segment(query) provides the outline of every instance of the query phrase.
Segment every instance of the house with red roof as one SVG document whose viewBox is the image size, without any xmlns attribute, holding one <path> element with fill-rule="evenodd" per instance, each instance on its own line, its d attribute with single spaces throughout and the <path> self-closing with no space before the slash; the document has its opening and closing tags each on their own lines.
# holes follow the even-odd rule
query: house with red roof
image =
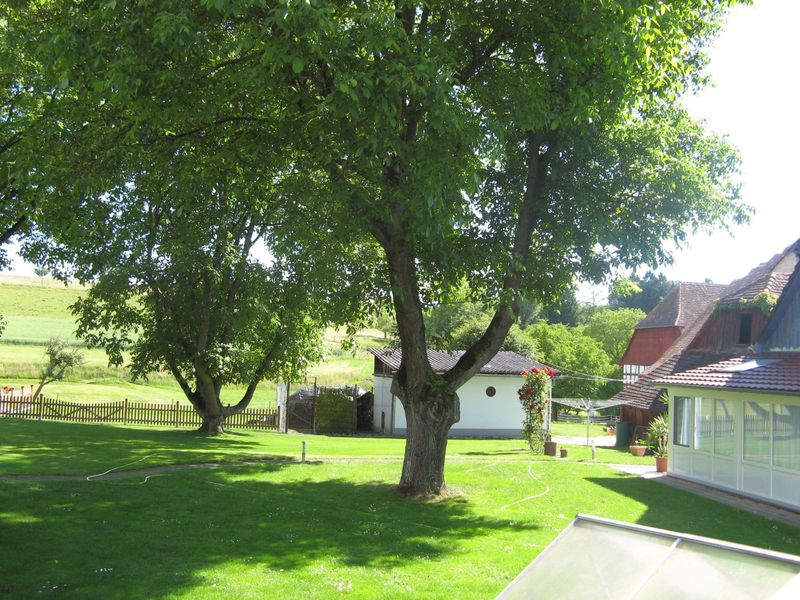
<svg viewBox="0 0 800 600">
<path fill-rule="evenodd" d="M 623 380 L 625 384 L 635 383 L 639 375 L 656 363 L 681 335 L 685 329 L 693 323 L 715 302 L 722 296 L 728 286 L 716 284 L 685 282 L 677 282 L 662 300 L 636 327 L 626 350 L 619 362 L 623 368 Z"/>
<path fill-rule="evenodd" d="M 671 424 L 669 447 L 669 474 L 800 510 L 800 263 L 800 245 L 799 241 L 733 284 L 708 317 L 696 324 L 691 339 L 685 341 L 685 347 L 648 373 L 649 384 L 656 392 L 666 391 Z"/>
<path fill-rule="evenodd" d="M 654 417 L 667 411 L 666 387 L 653 384 L 659 378 L 740 355 L 761 337 L 775 302 L 781 295 L 798 262 L 799 240 L 751 271 L 746 275 L 726 286 L 703 284 L 707 289 L 695 287 L 702 284 L 683 284 L 691 292 L 682 294 L 680 300 L 668 296 L 676 291 L 675 287 L 640 325 L 670 323 L 665 316 L 683 314 L 682 321 L 675 317 L 675 323 L 680 323 L 680 332 L 668 348 L 648 367 L 638 374 L 636 381 L 625 386 L 612 400 L 624 403 L 621 412 L 621 420 L 629 422 L 634 426 L 646 426 Z M 634 344 L 638 334 L 638 325 L 624 358 L 644 354 L 640 346 Z"/>
</svg>

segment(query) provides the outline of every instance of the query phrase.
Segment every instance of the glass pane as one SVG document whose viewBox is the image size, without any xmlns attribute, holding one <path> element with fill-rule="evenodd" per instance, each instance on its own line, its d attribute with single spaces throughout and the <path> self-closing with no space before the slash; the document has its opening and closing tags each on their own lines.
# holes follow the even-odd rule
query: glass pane
<svg viewBox="0 0 800 600">
<path fill-rule="evenodd" d="M 521 598 L 628 598 L 640 586 L 643 578 L 655 568 L 670 550 L 673 539 L 578 520 L 539 557 L 536 562 L 528 566 L 516 581 L 499 597 L 504 599 Z"/>
<path fill-rule="evenodd" d="M 714 450 L 716 454 L 727 456 L 733 456 L 735 452 L 736 446 L 735 416 L 735 407 L 732 402 L 723 400 L 715 400 L 715 407 L 714 434 L 715 441 Z"/>
<path fill-rule="evenodd" d="M 682 542 L 658 570 L 636 597 L 637 599 L 656 598 L 670 598 L 691 599 L 724 598 L 728 600 L 743 598 L 768 598 L 797 576 L 798 566 L 776 560 L 689 542 Z"/>
<path fill-rule="evenodd" d="M 690 445 L 691 409 L 691 399 L 687 397 L 675 397 L 674 402 L 673 429 L 673 443 L 677 445 L 686 446 Z"/>
<path fill-rule="evenodd" d="M 713 442 L 713 428 L 714 404 L 712 399 L 704 398 L 695 398 L 695 449 L 711 453 Z"/>
<path fill-rule="evenodd" d="M 770 456 L 770 441 L 771 429 L 770 425 L 771 405 L 754 402 L 744 402 L 744 460 L 754 462 L 769 464 Z"/>
<path fill-rule="evenodd" d="M 800 405 L 774 405 L 775 410 L 773 418 L 773 440 L 774 464 L 780 467 L 800 471 Z"/>
</svg>

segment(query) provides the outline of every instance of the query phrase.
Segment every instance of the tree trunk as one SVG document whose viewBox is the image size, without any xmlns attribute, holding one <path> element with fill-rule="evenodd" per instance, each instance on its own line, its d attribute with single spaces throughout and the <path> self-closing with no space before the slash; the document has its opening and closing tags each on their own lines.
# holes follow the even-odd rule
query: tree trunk
<svg viewBox="0 0 800 600">
<path fill-rule="evenodd" d="M 399 489 L 405 493 L 416 495 L 438 495 L 446 490 L 444 470 L 448 433 L 451 427 L 460 417 L 459 399 L 456 393 L 437 386 L 426 385 L 421 392 L 413 393 L 395 388 L 395 393 L 400 398 L 404 408 L 407 426 L 405 454 Z"/>
<path fill-rule="evenodd" d="M 198 431 L 203 433 L 212 434 L 220 434 L 224 433 L 224 422 L 226 416 L 221 403 L 217 392 L 214 385 L 207 385 L 205 386 L 198 386 L 198 394 L 200 402 L 195 407 L 203 420 L 201 425 Z"/>
<path fill-rule="evenodd" d="M 203 421 L 198 431 L 203 433 L 212 434 L 220 434 L 224 433 L 224 426 L 223 428 L 225 417 L 221 414 L 213 416 L 206 414 L 202 415 Z"/>
</svg>

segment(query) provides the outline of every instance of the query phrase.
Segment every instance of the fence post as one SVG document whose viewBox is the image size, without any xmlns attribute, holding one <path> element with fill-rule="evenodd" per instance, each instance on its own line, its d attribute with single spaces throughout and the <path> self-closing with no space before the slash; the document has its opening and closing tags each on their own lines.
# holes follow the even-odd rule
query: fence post
<svg viewBox="0 0 800 600">
<path fill-rule="evenodd" d="M 40 394 L 38 400 L 39 400 L 38 415 L 38 420 L 42 420 L 43 419 L 44 407 L 44 396 Z"/>
<path fill-rule="evenodd" d="M 312 416 L 312 431 L 315 435 L 317 431 L 317 400 L 318 392 L 317 383 L 317 379 L 315 376 L 314 381 L 313 393 Z"/>
<path fill-rule="evenodd" d="M 358 430 L 358 401 L 356 387 L 354 384 L 352 391 L 353 403 L 353 434 L 356 434 Z"/>
<path fill-rule="evenodd" d="M 180 426 L 180 414 L 179 401 L 176 400 L 175 407 L 175 426 L 178 427 Z"/>
<path fill-rule="evenodd" d="M 123 418 L 124 424 L 128 425 L 129 413 L 129 407 L 128 398 L 124 398 Z"/>
</svg>

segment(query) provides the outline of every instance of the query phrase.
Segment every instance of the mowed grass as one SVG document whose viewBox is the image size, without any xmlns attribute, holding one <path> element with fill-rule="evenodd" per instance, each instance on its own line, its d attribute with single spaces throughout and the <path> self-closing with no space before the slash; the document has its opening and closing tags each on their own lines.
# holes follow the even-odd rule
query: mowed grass
<svg viewBox="0 0 800 600">
<path fill-rule="evenodd" d="M 322 461 L 303 464 L 273 461 L 257 465 L 167 472 L 116 479 L 67 482 L 41 481 L 3 481 L 0 488 L 0 594 L 10 597 L 159 598 L 326 598 L 344 594 L 357 598 L 494 598 L 579 512 L 791 552 L 800 547 L 800 531 L 657 483 L 619 473 L 607 467 L 568 461 L 497 460 L 498 441 L 471 441 L 455 448 L 446 472 L 452 495 L 437 501 L 411 500 L 393 491 L 401 470 L 401 460 Z M 73 450 L 75 461 L 86 466 L 89 455 L 105 456 L 111 437 Z M 75 442 L 86 426 L 64 425 L 40 437 L 52 445 L 63 434 Z M 144 442 L 134 430 L 103 428 L 116 434 L 118 447 L 136 448 Z M 353 452 L 353 438 L 332 438 L 324 441 L 329 454 Z M 375 456 L 395 447 L 398 440 L 366 439 L 360 453 L 373 444 Z M 150 438 L 152 452 L 171 453 L 174 437 Z M 276 436 L 263 435 L 262 448 L 277 444 Z M 33 460 L 45 467 L 45 453 Z M 213 443 L 238 441 L 233 436 Z M 469 458 L 479 452 L 490 458 Z M 324 444 L 313 437 L 310 446 Z"/>
<path fill-rule="evenodd" d="M 0 423 L 0 475 L 82 475 L 101 472 L 113 467 L 117 470 L 129 470 L 164 464 L 170 465 L 209 462 L 253 461 L 274 458 L 300 459 L 301 445 L 305 440 L 308 460 L 343 459 L 402 459 L 405 446 L 405 439 L 367 436 L 335 436 L 288 434 L 247 430 L 231 431 L 222 436 L 202 436 L 186 429 L 173 429 L 142 426 L 138 427 L 106 424 L 83 424 L 1 418 Z M 561 460 L 542 456 L 533 457 L 523 440 L 505 439 L 480 440 L 472 439 L 450 439 L 447 448 L 448 459 L 501 461 L 518 460 Z M 634 457 L 626 449 L 596 448 L 596 463 L 654 464 L 653 457 Z M 591 462 L 591 449 L 577 445 L 568 447 L 568 462 Z"/>
<path fill-rule="evenodd" d="M 581 437 L 585 437 L 587 432 L 587 428 L 585 423 L 571 423 L 555 421 L 551 423 L 551 431 L 552 435 L 560 436 Z M 595 424 L 590 424 L 589 429 L 589 433 L 590 437 L 603 436 L 607 435 L 607 429 L 605 425 Z"/>
</svg>

